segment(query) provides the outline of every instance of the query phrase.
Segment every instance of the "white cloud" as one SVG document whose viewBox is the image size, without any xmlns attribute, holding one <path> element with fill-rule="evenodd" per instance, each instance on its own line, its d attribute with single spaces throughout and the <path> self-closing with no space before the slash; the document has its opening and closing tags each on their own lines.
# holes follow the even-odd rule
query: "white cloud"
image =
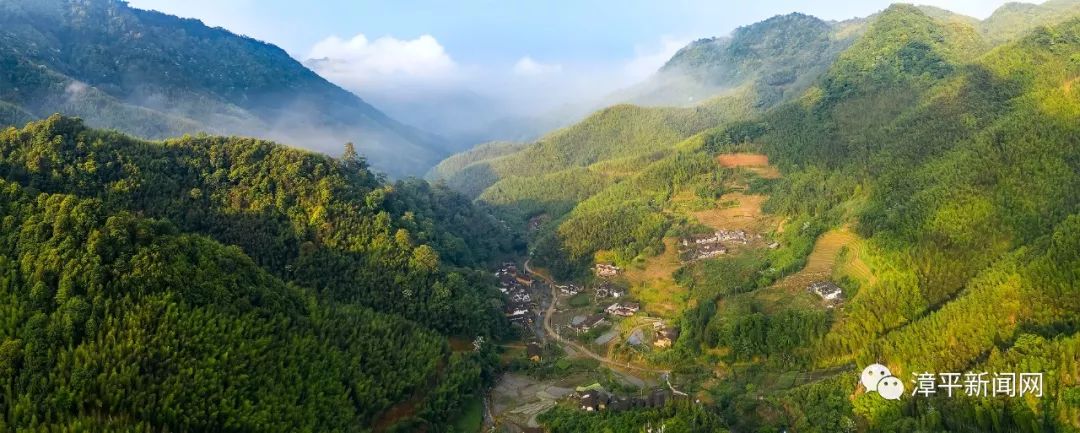
<svg viewBox="0 0 1080 433">
<path fill-rule="evenodd" d="M 329 37 L 319 42 L 312 47 L 308 56 L 310 65 L 323 76 L 346 87 L 357 89 L 371 87 L 442 83 L 456 79 L 459 74 L 459 67 L 432 35 L 423 35 L 413 40 L 402 40 L 387 35 L 370 41 L 364 34 L 358 34 L 350 39 L 344 40 L 336 36 Z"/>
<path fill-rule="evenodd" d="M 629 84 L 639 82 L 647 78 L 657 71 L 680 49 L 687 45 L 690 41 L 677 39 L 669 36 L 662 36 L 658 44 L 651 46 L 640 46 L 635 47 L 635 57 L 627 62 L 623 68 L 623 72 L 626 79 Z"/>
<path fill-rule="evenodd" d="M 541 76 L 545 76 L 562 73 L 562 65 L 558 64 L 546 64 L 538 62 L 527 55 L 516 62 L 513 67 L 513 72 L 517 75 L 534 77 Z"/>
</svg>

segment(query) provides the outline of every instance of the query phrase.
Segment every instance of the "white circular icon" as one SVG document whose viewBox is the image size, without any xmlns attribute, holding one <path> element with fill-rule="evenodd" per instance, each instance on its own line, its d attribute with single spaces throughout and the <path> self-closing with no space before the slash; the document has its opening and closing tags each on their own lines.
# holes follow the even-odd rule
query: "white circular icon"
<svg viewBox="0 0 1080 433">
<path fill-rule="evenodd" d="M 873 364 L 868 366 L 862 371 L 861 378 L 861 382 L 868 392 L 872 392 L 877 391 L 877 387 L 880 380 L 886 377 L 892 376 L 892 374 L 886 366 L 879 364 Z"/>
<path fill-rule="evenodd" d="M 904 385 L 901 380 L 893 376 L 888 376 L 881 379 L 876 385 L 877 392 L 884 398 L 887 400 L 899 400 L 904 393 Z"/>
</svg>

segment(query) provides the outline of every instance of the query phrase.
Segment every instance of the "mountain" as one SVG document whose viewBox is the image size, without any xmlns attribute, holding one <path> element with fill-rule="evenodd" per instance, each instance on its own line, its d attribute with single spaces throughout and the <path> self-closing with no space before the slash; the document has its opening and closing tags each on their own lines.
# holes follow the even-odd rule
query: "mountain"
<svg viewBox="0 0 1080 433">
<path fill-rule="evenodd" d="M 90 125 L 120 130 L 153 139 L 203 131 L 273 138 L 321 151 L 337 151 L 344 142 L 355 142 L 376 167 L 394 175 L 420 174 L 446 154 L 440 139 L 395 121 L 356 96 L 324 80 L 275 46 L 205 25 L 198 21 L 132 8 L 117 0 L 6 0 L 0 1 L 0 92 L 0 124 L 16 125 L 57 112 L 84 118 Z"/>
<path fill-rule="evenodd" d="M 729 42 L 709 41 L 677 56 L 676 67 L 726 88 L 722 94 L 690 106 L 656 107 L 616 104 L 529 143 L 491 142 L 445 160 L 428 174 L 434 185 L 415 178 L 389 183 L 348 145 L 338 159 L 257 139 L 203 135 L 148 141 L 59 114 L 0 132 L 0 431 L 263 431 L 452 432 L 466 407 L 483 419 L 485 393 L 504 372 L 513 372 L 507 394 L 529 395 L 529 401 L 491 400 L 554 433 L 664 430 L 670 432 L 1073 432 L 1080 429 L 1080 54 L 1080 16 L 1056 0 L 1033 8 L 1008 5 L 983 22 L 934 8 L 897 4 L 867 18 L 828 24 L 803 16 L 779 17 L 772 25 L 813 31 L 824 39 L 745 37 L 754 52 L 786 53 L 785 44 L 825 49 L 826 65 L 788 53 L 795 80 L 774 87 L 763 78 L 790 65 L 753 55 L 737 56 Z M 574 296 L 556 295 L 543 326 L 560 330 L 533 360 L 501 312 L 505 305 L 488 267 L 526 254 L 531 270 L 586 290 Z M 596 302 L 602 286 L 622 292 L 616 303 L 641 307 L 628 317 L 606 316 L 609 325 L 577 334 L 563 327 L 576 317 L 601 313 L 611 301 Z M 167 114 L 120 102 L 107 87 L 75 85 L 115 115 L 143 115 L 150 126 Z M 547 396 L 578 382 L 616 394 L 606 409 L 580 410 L 585 398 L 556 401 Z M 878 363 L 906 390 L 895 400 L 873 390 L 859 376 Z M 13 61 L 11 77 L 67 77 L 67 73 Z M 7 102 L 0 111 L 14 118 L 37 117 L 24 103 Z M 677 338 L 658 345 L 657 328 L 677 329 Z M 616 265 L 615 276 L 592 275 L 600 263 Z M 1005 18 L 1034 16 L 1035 25 Z M 52 2 L 23 5 L 54 10 Z"/>
<path fill-rule="evenodd" d="M 758 105 L 768 106 L 805 89 L 836 57 L 852 40 L 852 33 L 837 33 L 832 24 L 808 15 L 794 13 L 774 17 L 758 23 L 736 29 L 730 36 L 697 40 L 680 50 L 649 80 L 622 93 L 618 97 L 629 102 L 645 105 L 692 105 L 744 85 L 754 85 Z"/>
<path fill-rule="evenodd" d="M 1013 39 L 1039 26 L 1057 24 L 1065 21 L 1080 12 L 1080 1 L 1072 0 L 1048 0 L 1038 4 L 1013 2 L 1008 3 L 997 10 L 988 18 L 980 23 L 979 30 L 987 39 L 993 42 L 1001 42 Z"/>
<path fill-rule="evenodd" d="M 809 86 L 859 33 L 845 25 L 832 24 L 800 13 L 776 17 L 736 30 L 731 37 L 699 40 L 682 49 L 650 80 L 612 98 L 634 100 L 647 104 L 676 105 L 672 108 L 622 104 L 600 110 L 578 123 L 553 132 L 515 153 L 490 154 L 489 149 L 467 152 L 437 165 L 428 175 L 428 179 L 444 181 L 454 189 L 511 212 L 515 220 L 545 213 L 554 218 L 621 177 L 608 168 L 639 158 L 659 159 L 655 152 L 671 151 L 676 143 L 717 125 L 739 120 L 798 95 Z"/>
<path fill-rule="evenodd" d="M 564 171 L 563 182 L 591 182 L 599 174 L 589 168 L 608 161 L 645 156 L 668 148 L 675 143 L 728 118 L 739 118 L 752 109 L 743 96 L 730 96 L 691 108 L 666 107 L 652 108 L 629 105 L 619 105 L 600 110 L 579 123 L 551 132 L 530 145 L 506 146 L 480 148 L 451 158 L 436 166 L 429 174 L 429 179 L 443 182 L 471 197 L 487 194 L 504 197 L 511 201 L 533 201 L 537 203 L 549 200 L 535 197 L 519 200 L 513 191 L 528 183 L 536 195 L 550 192 L 554 201 L 562 201 L 553 197 L 577 190 L 564 184 L 550 184 L 544 179 Z M 589 180 L 581 179 L 588 173 Z"/>
<path fill-rule="evenodd" d="M 1050 2 L 1035 6 L 1007 5 L 984 21 L 933 8 L 897 5 L 863 19 L 807 26 L 846 42 L 826 63 L 814 66 L 779 98 L 762 106 L 760 71 L 785 69 L 783 61 L 760 70 L 733 56 L 729 40 L 696 41 L 670 62 L 716 88 L 739 85 L 725 96 L 680 109 L 615 105 L 524 147 L 492 146 L 450 159 L 435 172 L 510 223 L 527 229 L 532 262 L 561 280 L 622 287 L 648 316 L 679 325 L 680 338 L 669 350 L 613 343 L 604 348 L 621 362 L 676 372 L 671 384 L 712 409 L 732 431 L 869 432 L 952 431 L 1008 432 L 1073 431 L 1080 427 L 1080 310 L 1077 275 L 1080 232 L 1080 100 L 1076 84 L 1080 77 L 1080 14 L 1070 9 L 1076 2 Z M 1003 397 L 912 393 L 916 375 L 924 373 L 1041 373 L 1048 384 L 1041 396 Z M 627 424 L 645 412 L 609 413 L 596 417 L 558 408 L 540 418 L 554 432 L 600 431 Z M 857 381 L 863 366 L 882 363 L 908 388 L 901 400 L 886 400 Z M 746 229 L 746 242 L 728 242 L 721 254 L 691 258 L 693 238 Z M 679 130 L 681 114 L 719 107 L 729 109 Z M 619 276 L 602 279 L 591 274 L 599 262 L 619 266 Z M 615 342 L 640 321 L 614 319 Z M 831 301 L 812 290 L 822 284 L 836 285 L 838 300 Z M 810 37 L 785 42 L 804 47 Z M 785 60 L 803 66 L 798 55 Z"/>
<path fill-rule="evenodd" d="M 376 424 L 412 432 L 419 424 L 442 425 L 489 380 L 493 364 L 489 350 L 454 352 L 448 338 L 500 337 L 506 335 L 498 294 L 485 268 L 512 250 L 499 223 L 456 194 L 415 180 L 386 184 L 350 151 L 340 160 L 255 139 L 200 136 L 149 142 L 112 132 L 87 128 L 81 120 L 57 116 L 0 132 L 0 308 L 4 324 L 0 330 L 0 431 L 369 431 Z"/>
<path fill-rule="evenodd" d="M 690 106 L 750 83 L 756 84 L 758 103 L 766 106 L 805 91 L 866 28 L 876 16 L 839 22 L 827 22 L 799 12 L 775 17 L 734 30 L 730 36 L 701 39 L 693 42 L 676 53 L 653 77 L 613 96 L 614 101 L 650 106 Z M 933 6 L 917 6 L 923 13 L 941 22 L 960 27 L 973 25 L 988 46 L 1000 44 L 1016 38 L 1039 26 L 1059 23 L 1080 12 L 1080 0 L 1050 0 L 1041 4 L 1008 3 L 983 21 Z"/>
</svg>

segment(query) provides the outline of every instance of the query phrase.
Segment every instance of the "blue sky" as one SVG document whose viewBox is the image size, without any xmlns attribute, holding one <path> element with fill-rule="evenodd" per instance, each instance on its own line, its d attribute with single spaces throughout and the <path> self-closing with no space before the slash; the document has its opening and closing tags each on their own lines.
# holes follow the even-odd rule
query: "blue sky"
<svg viewBox="0 0 1080 433">
<path fill-rule="evenodd" d="M 546 110 L 575 98 L 596 97 L 645 79 L 681 46 L 697 38 L 725 35 L 738 26 L 750 24 L 772 16 L 798 11 L 833 20 L 867 16 L 888 6 L 889 0 L 832 0 L 798 1 L 762 0 L 743 2 L 684 0 L 653 1 L 627 0 L 557 0 L 539 1 L 503 0 L 407 0 L 385 1 L 329 0 L 314 2 L 290 0 L 129 0 L 130 5 L 192 18 L 279 45 L 297 59 L 326 58 L 332 61 L 313 68 L 326 78 L 380 105 L 395 105 L 397 99 L 461 90 L 500 96 L 510 107 L 522 100 Z M 983 18 L 1006 1 L 1002 0 L 923 0 L 928 4 Z"/>
<path fill-rule="evenodd" d="M 887 6 L 891 2 L 876 0 L 834 0 L 800 1 L 761 0 L 749 2 L 678 0 L 649 2 L 637 0 L 588 1 L 559 0 L 541 1 L 489 0 L 438 1 L 434 0 L 359 1 L 338 0 L 320 1 L 318 5 L 292 0 L 129 0 L 133 6 L 202 19 L 209 24 L 226 28 L 280 45 L 295 56 L 302 56 L 315 43 L 331 35 L 350 37 L 361 32 L 371 39 L 389 35 L 400 39 L 412 39 L 426 34 L 434 36 L 457 61 L 475 64 L 511 63 L 524 56 L 544 60 L 570 63 L 621 59 L 635 54 L 635 48 L 655 43 L 665 36 L 681 40 L 728 34 L 734 27 L 755 22 L 773 15 L 797 11 L 828 19 L 843 19 L 870 14 Z M 986 17 L 1004 0 L 927 0 L 923 2 L 979 17 Z"/>
</svg>

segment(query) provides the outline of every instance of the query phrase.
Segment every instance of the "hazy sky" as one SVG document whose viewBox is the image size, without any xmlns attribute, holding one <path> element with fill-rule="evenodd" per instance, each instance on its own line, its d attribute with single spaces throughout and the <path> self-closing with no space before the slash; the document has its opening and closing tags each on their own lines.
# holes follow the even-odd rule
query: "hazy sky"
<svg viewBox="0 0 1080 433">
<path fill-rule="evenodd" d="M 376 1 L 350 0 L 301 1 L 291 0 L 128 0 L 132 6 L 200 19 L 209 24 L 279 45 L 297 59 L 324 58 L 335 60 L 315 70 L 338 84 L 371 98 L 371 92 L 460 88 L 503 95 L 521 93 L 520 98 L 548 98 L 552 103 L 585 93 L 601 94 L 642 80 L 664 63 L 678 48 L 695 39 L 729 34 L 732 29 L 773 16 L 797 11 L 834 20 L 865 16 L 889 6 L 889 0 L 760 0 L 741 2 L 682 0 L 653 1 L 627 0 L 456 0 L 398 0 Z M 923 0 L 927 3 L 983 19 L 1005 0 Z"/>
</svg>

